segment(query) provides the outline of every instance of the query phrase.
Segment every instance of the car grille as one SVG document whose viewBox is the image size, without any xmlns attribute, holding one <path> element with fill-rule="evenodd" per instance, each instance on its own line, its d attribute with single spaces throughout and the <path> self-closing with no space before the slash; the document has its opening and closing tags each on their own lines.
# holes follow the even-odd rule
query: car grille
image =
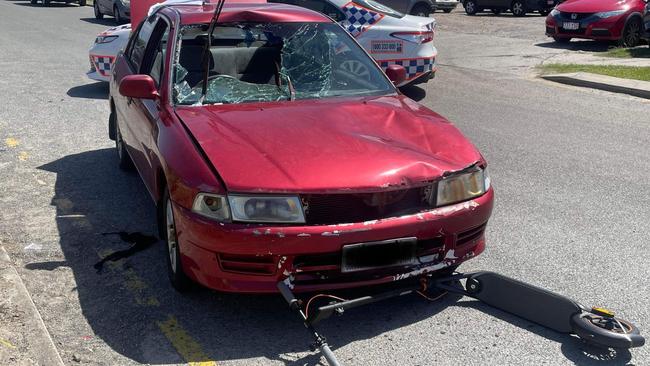
<svg viewBox="0 0 650 366">
<path fill-rule="evenodd" d="M 387 192 L 356 194 L 317 194 L 301 196 L 306 213 L 306 221 L 308 225 L 321 225 L 360 222 L 412 214 L 431 208 L 426 198 L 429 187 L 414 188 Z"/>
<path fill-rule="evenodd" d="M 572 21 L 570 20 L 577 21 L 590 17 L 595 13 L 578 13 L 564 12 L 560 12 L 560 16 L 562 19 Z M 577 16 L 574 18 L 572 18 L 572 14 L 574 14 Z"/>
</svg>

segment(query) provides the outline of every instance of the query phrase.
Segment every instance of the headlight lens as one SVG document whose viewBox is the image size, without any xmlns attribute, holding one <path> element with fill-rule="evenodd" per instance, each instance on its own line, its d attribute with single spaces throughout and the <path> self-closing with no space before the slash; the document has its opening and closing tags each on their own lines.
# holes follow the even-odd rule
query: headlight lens
<svg viewBox="0 0 650 366">
<path fill-rule="evenodd" d="M 449 177 L 438 182 L 438 188 L 437 193 L 436 206 L 443 206 L 471 199 L 482 195 L 489 189 L 491 182 L 486 169 L 478 169 Z"/>
<path fill-rule="evenodd" d="M 111 35 L 109 36 L 98 36 L 95 41 L 96 44 L 100 44 L 109 43 L 113 41 L 119 37 L 115 35 Z"/>
<path fill-rule="evenodd" d="M 612 11 L 596 13 L 595 15 L 600 18 L 606 18 L 615 16 L 620 15 L 626 12 L 626 10 L 615 10 L 617 11 Z"/>
<path fill-rule="evenodd" d="M 192 211 L 203 216 L 220 221 L 230 220 L 230 211 L 227 198 L 225 196 L 205 193 L 199 193 L 195 198 L 192 208 Z"/>
<path fill-rule="evenodd" d="M 305 218 L 301 203 L 299 198 L 294 196 L 255 196 L 229 195 L 228 199 L 232 212 L 232 218 L 237 221 L 254 222 L 298 223 L 305 223 Z"/>
<path fill-rule="evenodd" d="M 554 17 L 560 14 L 560 11 L 555 8 L 550 12 L 550 16 Z"/>
</svg>

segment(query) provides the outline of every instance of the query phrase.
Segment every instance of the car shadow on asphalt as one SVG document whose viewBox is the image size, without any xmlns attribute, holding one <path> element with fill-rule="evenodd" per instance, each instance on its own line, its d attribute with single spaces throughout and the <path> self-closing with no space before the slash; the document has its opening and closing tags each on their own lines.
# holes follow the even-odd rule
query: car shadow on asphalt
<svg viewBox="0 0 650 366">
<path fill-rule="evenodd" d="M 67 92 L 68 96 L 76 98 L 99 99 L 108 99 L 109 89 L 109 84 L 106 82 L 96 82 L 94 83 L 81 85 L 70 88 Z"/>
<path fill-rule="evenodd" d="M 575 51 L 598 52 L 605 52 L 609 50 L 614 47 L 614 43 L 605 41 L 580 40 L 578 41 L 572 41 L 568 43 L 561 43 L 552 41 L 548 42 L 543 42 L 535 44 L 535 46 L 546 48 L 558 49 L 562 49 Z"/>
<path fill-rule="evenodd" d="M 20 2 L 14 1 L 14 4 L 22 6 L 26 6 L 35 7 L 46 9 L 61 9 L 66 8 L 79 7 L 79 5 L 75 4 L 68 3 L 62 2 L 53 2 L 51 3 L 47 6 L 43 6 L 43 4 L 39 0 L 39 4 L 33 4 L 29 1 L 24 2 Z"/>
<path fill-rule="evenodd" d="M 103 25 L 110 27 L 118 26 L 118 25 L 113 18 L 95 19 L 97 18 L 92 17 L 89 17 L 85 18 L 80 18 L 80 20 L 89 23 Z"/>
<path fill-rule="evenodd" d="M 107 268 L 99 273 L 94 266 L 98 260 L 129 247 L 118 235 L 104 235 L 117 232 L 139 232 L 156 236 L 156 209 L 137 173 L 120 172 L 115 149 L 108 148 L 68 155 L 38 168 L 56 174 L 55 192 L 52 198 L 64 261 L 27 264 L 25 269 L 48 270 L 65 265 L 72 269 L 81 312 L 97 337 L 115 352 L 136 362 L 150 364 L 173 364 L 181 362 L 179 354 L 183 354 L 186 362 L 238 360 L 257 358 L 276 360 L 289 365 L 314 365 L 320 363 L 320 356 L 313 353 L 304 354 L 312 340 L 296 315 L 292 313 L 280 295 L 248 295 L 220 293 L 201 288 L 182 295 L 173 290 L 166 277 L 166 247 L 160 240 L 143 251 L 133 252 L 131 256 L 107 264 Z M 419 323 L 438 314 L 451 306 L 471 307 L 562 344 L 562 351 L 567 358 L 580 365 L 605 364 L 581 357 L 580 343 L 575 338 L 538 327 L 533 327 L 527 322 L 473 301 L 458 302 L 460 295 L 449 295 L 436 302 L 429 302 L 415 295 L 408 295 L 346 311 L 342 316 L 329 319 L 318 326 L 320 332 L 329 337 L 329 343 L 334 350 L 353 342 L 383 335 L 392 330 Z M 632 358 L 629 354 L 621 353 L 612 362 Z M 70 331 L 75 332 L 75 324 L 69 324 Z M 408 352 L 408 344 L 403 344 L 404 352 Z M 97 357 L 91 353 L 82 357 Z"/>
</svg>

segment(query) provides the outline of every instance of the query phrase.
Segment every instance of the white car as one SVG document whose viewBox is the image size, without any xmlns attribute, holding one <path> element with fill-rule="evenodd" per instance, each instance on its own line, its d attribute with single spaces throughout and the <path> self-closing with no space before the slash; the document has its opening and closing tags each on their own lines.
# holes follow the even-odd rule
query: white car
<svg viewBox="0 0 650 366">
<path fill-rule="evenodd" d="M 433 44 L 435 19 L 402 14 L 373 0 L 268 0 L 270 2 L 291 4 L 308 8 L 324 14 L 339 22 L 377 62 L 384 71 L 391 64 L 403 65 L 407 73 L 407 79 L 400 86 L 412 83 L 425 82 L 434 77 L 437 68 L 436 61 L 437 51 Z M 90 50 L 91 70 L 88 75 L 91 79 L 108 81 L 110 76 L 110 67 L 116 54 L 126 46 L 131 26 L 127 25 L 108 29 L 99 35 Z M 353 72 L 360 75 L 368 72 L 363 65 L 351 60 L 346 66 Z"/>
</svg>

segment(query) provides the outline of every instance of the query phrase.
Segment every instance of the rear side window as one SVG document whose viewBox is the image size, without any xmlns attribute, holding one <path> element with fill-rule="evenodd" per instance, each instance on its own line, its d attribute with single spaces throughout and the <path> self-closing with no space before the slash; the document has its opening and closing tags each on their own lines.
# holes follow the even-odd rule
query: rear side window
<svg viewBox="0 0 650 366">
<path fill-rule="evenodd" d="M 129 51 L 129 58 L 136 72 L 139 70 L 142 63 L 149 40 L 155 28 L 158 18 L 157 16 L 152 16 L 142 23 L 141 27 L 139 29 L 138 33 L 133 40 L 131 47 Z"/>
</svg>

